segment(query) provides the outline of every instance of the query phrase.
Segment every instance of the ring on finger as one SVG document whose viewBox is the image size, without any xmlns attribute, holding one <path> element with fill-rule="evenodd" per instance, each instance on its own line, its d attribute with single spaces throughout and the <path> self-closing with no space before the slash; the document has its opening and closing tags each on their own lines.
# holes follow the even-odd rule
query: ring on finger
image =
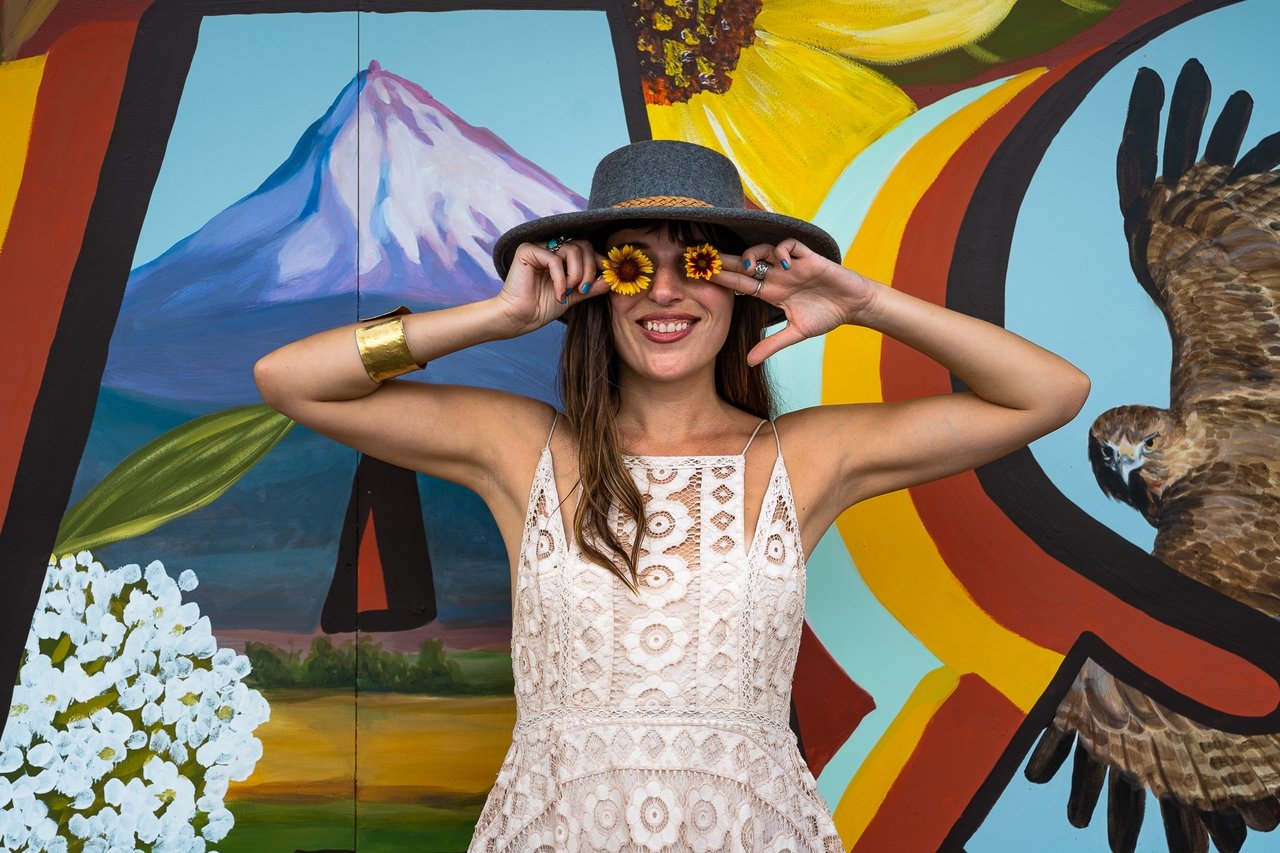
<svg viewBox="0 0 1280 853">
<path fill-rule="evenodd" d="M 763 282 L 772 265 L 764 260 L 758 260 L 755 265 L 751 276 L 758 281 Z"/>
<path fill-rule="evenodd" d="M 754 297 L 759 297 L 764 283 L 763 277 L 759 277 L 757 280 L 757 284 L 754 290 L 751 295 Z"/>
<path fill-rule="evenodd" d="M 562 236 L 558 237 L 554 237 L 548 240 L 545 245 L 546 248 L 553 253 L 555 253 L 566 244 L 572 241 L 573 238 Z"/>
</svg>

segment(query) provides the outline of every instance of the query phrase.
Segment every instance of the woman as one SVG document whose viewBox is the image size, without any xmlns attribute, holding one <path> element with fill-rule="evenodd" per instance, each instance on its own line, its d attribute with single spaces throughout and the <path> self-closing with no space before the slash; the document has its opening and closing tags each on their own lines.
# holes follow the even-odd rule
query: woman
<svg viewBox="0 0 1280 853">
<path fill-rule="evenodd" d="M 513 654 L 518 712 L 514 741 L 476 830 L 472 850 L 842 850 L 840 840 L 788 727 L 790 687 L 803 611 L 804 557 L 841 512 L 864 498 L 961 471 L 1001 456 L 1066 423 L 1083 405 L 1089 381 L 1070 364 L 1002 329 L 908 296 L 842 267 L 835 241 L 810 223 L 744 207 L 740 178 L 731 163 L 713 151 L 684 143 L 658 141 L 630 145 L 606 157 L 595 173 L 588 210 L 528 222 L 503 235 L 493 251 L 503 290 L 484 302 L 323 332 L 280 349 L 258 363 L 256 374 L 265 401 L 314 429 L 378 458 L 465 485 L 485 499 L 509 548 L 513 593 Z M 971 391 L 896 403 L 819 407 L 773 419 L 763 361 L 782 348 L 847 323 L 866 326 L 896 338 L 949 368 Z M 491 390 L 382 380 L 468 346 L 523 334 L 561 318 L 568 321 L 561 371 L 564 414 L 541 402 Z M 762 339 L 765 320 L 781 313 L 787 325 Z"/>
</svg>

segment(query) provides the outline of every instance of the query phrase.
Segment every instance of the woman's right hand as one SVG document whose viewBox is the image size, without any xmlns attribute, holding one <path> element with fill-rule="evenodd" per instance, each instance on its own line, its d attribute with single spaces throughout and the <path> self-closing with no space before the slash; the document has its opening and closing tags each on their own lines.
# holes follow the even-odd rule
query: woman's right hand
<svg viewBox="0 0 1280 853">
<path fill-rule="evenodd" d="M 560 318 L 569 307 L 585 299 L 608 292 L 608 288 L 599 275 L 601 257 L 597 255 L 589 241 L 578 239 L 560 243 L 554 252 L 544 244 L 524 243 L 517 247 L 503 286 L 497 297 L 503 302 L 506 314 L 513 326 L 513 335 L 530 332 Z"/>
</svg>

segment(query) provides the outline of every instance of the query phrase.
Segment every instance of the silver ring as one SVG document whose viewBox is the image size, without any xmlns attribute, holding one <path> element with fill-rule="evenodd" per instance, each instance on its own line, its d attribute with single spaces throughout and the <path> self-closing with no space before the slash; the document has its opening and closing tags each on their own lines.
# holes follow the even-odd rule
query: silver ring
<svg viewBox="0 0 1280 853">
<path fill-rule="evenodd" d="M 752 275 L 757 281 L 763 282 L 772 265 L 763 260 L 758 260 L 755 265 Z"/>
<path fill-rule="evenodd" d="M 561 236 L 562 237 L 554 237 L 548 240 L 545 245 L 546 248 L 553 253 L 555 253 L 566 244 L 572 241 L 573 238 Z"/>
<path fill-rule="evenodd" d="M 759 277 L 755 289 L 751 295 L 754 297 L 758 297 L 762 289 L 764 282 L 763 277 Z"/>
</svg>

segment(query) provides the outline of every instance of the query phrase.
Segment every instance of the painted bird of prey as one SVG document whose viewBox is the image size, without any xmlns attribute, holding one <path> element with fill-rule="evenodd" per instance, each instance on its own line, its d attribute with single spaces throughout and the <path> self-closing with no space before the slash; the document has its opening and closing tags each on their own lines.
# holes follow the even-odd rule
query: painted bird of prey
<svg viewBox="0 0 1280 853">
<path fill-rule="evenodd" d="M 1225 104 L 1197 161 L 1211 90 L 1202 64 L 1192 58 L 1183 66 L 1171 99 L 1162 156 L 1156 160 L 1164 84 L 1154 71 L 1144 68 L 1136 75 L 1117 161 L 1117 181 L 1132 269 L 1165 318 L 1173 343 L 1169 409 L 1129 404 L 1102 413 L 1091 426 L 1088 452 L 1098 484 L 1111 497 L 1133 506 L 1157 531 L 1152 553 L 1171 568 L 1276 619 L 1280 617 L 1280 172 L 1280 134 L 1273 134 L 1239 157 L 1253 102 L 1247 92 L 1235 92 Z M 1108 842 L 1115 853 L 1134 850 L 1147 790 L 1158 797 L 1170 852 L 1206 851 L 1210 841 L 1224 853 L 1238 852 L 1249 830 L 1270 831 L 1280 825 L 1280 735 L 1239 735 L 1212 729 L 1169 710 L 1089 661 L 1081 671 L 1032 754 L 1025 772 L 1033 781 L 1048 781 L 1077 742 L 1068 818 L 1077 826 L 1087 825 L 1105 779 L 1108 783 Z"/>
</svg>

